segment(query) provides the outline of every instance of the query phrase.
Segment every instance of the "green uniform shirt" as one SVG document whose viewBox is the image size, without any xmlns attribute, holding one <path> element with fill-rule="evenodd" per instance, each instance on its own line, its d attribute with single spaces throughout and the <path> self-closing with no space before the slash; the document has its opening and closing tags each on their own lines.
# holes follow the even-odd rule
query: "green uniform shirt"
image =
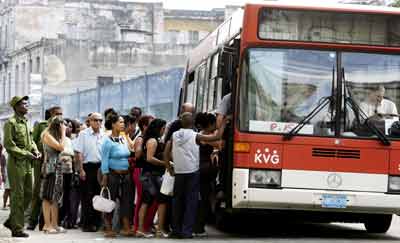
<svg viewBox="0 0 400 243">
<path fill-rule="evenodd" d="M 26 117 L 15 115 L 5 123 L 4 128 L 4 146 L 8 153 L 10 157 L 19 158 L 29 158 L 32 156 L 32 152 L 37 152 L 38 150 L 36 145 L 32 139 L 28 126 Z"/>
<path fill-rule="evenodd" d="M 39 151 L 43 154 L 43 145 L 41 139 L 41 135 L 43 132 L 48 126 L 48 121 L 42 121 L 34 126 L 32 136 L 33 141 L 35 142 Z"/>
</svg>

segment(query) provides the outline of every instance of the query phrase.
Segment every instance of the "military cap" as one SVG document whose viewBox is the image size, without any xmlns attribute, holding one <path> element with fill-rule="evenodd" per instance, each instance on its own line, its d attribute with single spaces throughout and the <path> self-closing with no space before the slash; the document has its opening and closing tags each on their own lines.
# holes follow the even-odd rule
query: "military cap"
<svg viewBox="0 0 400 243">
<path fill-rule="evenodd" d="M 27 96 L 14 96 L 9 103 L 10 106 L 14 108 L 17 103 L 23 100 L 29 100 L 29 97 Z"/>
</svg>

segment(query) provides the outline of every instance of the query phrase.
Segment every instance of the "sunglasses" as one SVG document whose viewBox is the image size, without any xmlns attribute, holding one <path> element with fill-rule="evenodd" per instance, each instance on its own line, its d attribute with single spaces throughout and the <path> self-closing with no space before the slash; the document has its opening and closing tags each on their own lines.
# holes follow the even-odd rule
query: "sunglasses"
<svg viewBox="0 0 400 243">
<path fill-rule="evenodd" d="M 95 122 L 102 122 L 104 120 L 100 119 L 91 119 Z"/>
</svg>

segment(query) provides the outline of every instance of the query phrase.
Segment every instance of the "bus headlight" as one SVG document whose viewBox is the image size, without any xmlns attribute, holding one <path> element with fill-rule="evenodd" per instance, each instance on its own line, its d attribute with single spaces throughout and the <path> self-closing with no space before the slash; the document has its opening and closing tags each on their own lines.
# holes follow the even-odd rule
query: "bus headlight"
<svg viewBox="0 0 400 243">
<path fill-rule="evenodd" d="M 400 193 L 400 176 L 389 176 L 388 187 L 388 192 L 395 192 Z"/>
<path fill-rule="evenodd" d="M 249 187 L 256 188 L 279 188 L 281 185 L 281 171 L 279 170 L 252 170 L 251 168 L 249 176 Z"/>
</svg>

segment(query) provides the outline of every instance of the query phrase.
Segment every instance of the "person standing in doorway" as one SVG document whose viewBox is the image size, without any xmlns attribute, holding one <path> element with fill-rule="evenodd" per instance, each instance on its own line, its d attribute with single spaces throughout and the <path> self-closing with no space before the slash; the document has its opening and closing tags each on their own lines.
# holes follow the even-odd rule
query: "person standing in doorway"
<svg viewBox="0 0 400 243">
<path fill-rule="evenodd" d="M 12 237 L 28 237 L 30 236 L 24 232 L 24 213 L 31 201 L 32 195 L 32 161 L 40 159 L 41 155 L 34 142 L 29 131 L 27 118 L 25 117 L 28 112 L 28 96 L 14 96 L 9 104 L 13 109 L 15 113 L 4 125 L 4 146 L 8 154 L 7 170 L 9 178 L 11 194 L 11 209 L 10 216 L 3 225 L 12 232 Z"/>
<path fill-rule="evenodd" d="M 103 120 L 101 114 L 93 112 L 89 118 L 90 127 L 80 133 L 75 145 L 75 150 L 77 154 L 76 158 L 79 160 L 80 168 L 80 177 L 81 181 L 80 185 L 81 193 L 81 200 L 82 214 L 81 216 L 82 232 L 96 232 L 98 225 L 101 221 L 100 213 L 94 210 L 92 203 L 92 198 L 100 193 L 100 186 L 97 177 L 101 162 L 101 155 L 100 153 L 101 145 L 105 135 L 101 128 L 102 122 Z"/>
</svg>

